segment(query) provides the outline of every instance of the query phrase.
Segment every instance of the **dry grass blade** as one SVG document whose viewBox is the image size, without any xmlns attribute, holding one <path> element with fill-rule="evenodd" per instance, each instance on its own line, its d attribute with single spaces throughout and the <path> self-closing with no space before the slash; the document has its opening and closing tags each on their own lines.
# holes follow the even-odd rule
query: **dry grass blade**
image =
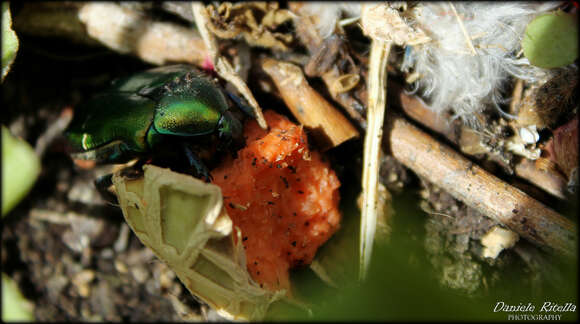
<svg viewBox="0 0 580 324">
<path fill-rule="evenodd" d="M 458 14 L 454 5 L 450 2 L 449 1 L 449 5 L 457 20 L 461 30 L 465 37 L 466 41 L 467 44 L 470 50 L 472 55 L 477 55 L 477 53 L 470 38 L 461 18 Z"/>
<path fill-rule="evenodd" d="M 192 5 L 192 9 L 197 27 L 208 49 L 209 54 L 217 73 L 223 78 L 234 85 L 239 92 L 243 95 L 253 109 L 256 119 L 261 128 L 266 129 L 267 125 L 262 113 L 261 109 L 247 85 L 235 71 L 231 65 L 224 57 L 220 56 L 217 46 L 217 42 L 214 36 L 209 31 L 207 26 L 209 18 L 206 10 L 203 4 L 199 2 L 194 2 Z"/>
<path fill-rule="evenodd" d="M 361 215 L 360 242 L 359 249 L 360 253 L 359 266 L 359 279 L 363 280 L 367 273 L 371 258 L 372 250 L 376 228 L 377 219 L 378 197 L 379 158 L 382 135 L 382 129 L 386 106 L 386 86 L 387 74 L 386 67 L 391 45 L 391 41 L 385 42 L 376 39 L 372 41 L 370 56 L 369 79 L 368 84 L 369 94 L 367 116 L 367 121 L 368 125 L 365 137 L 364 146 L 362 187 L 363 193 L 363 201 Z"/>
</svg>

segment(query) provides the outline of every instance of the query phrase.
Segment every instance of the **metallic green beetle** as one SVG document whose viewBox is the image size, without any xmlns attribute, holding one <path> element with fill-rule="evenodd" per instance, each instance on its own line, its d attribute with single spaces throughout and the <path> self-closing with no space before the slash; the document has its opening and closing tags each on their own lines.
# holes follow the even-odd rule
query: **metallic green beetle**
<svg viewBox="0 0 580 324">
<path fill-rule="evenodd" d="M 212 141 L 217 139 L 221 148 L 225 147 L 241 139 L 241 123 L 228 109 L 228 103 L 222 89 L 215 83 L 192 67 L 184 65 L 175 65 L 153 69 L 114 81 L 110 88 L 77 108 L 73 120 L 65 133 L 71 145 L 73 158 L 95 160 L 99 163 L 124 163 L 136 157 L 149 155 L 156 151 L 174 147 L 176 142 L 188 142 L 187 138 L 196 137 L 197 142 L 207 141 L 199 144 L 213 145 Z M 209 177 L 207 169 L 185 144 L 186 153 L 191 165 L 195 166 L 199 176 Z"/>
</svg>

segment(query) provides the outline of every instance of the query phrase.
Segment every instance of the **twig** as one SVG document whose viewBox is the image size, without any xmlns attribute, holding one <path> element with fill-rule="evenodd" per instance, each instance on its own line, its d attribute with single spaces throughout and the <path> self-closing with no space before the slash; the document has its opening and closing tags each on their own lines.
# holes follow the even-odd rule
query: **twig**
<svg viewBox="0 0 580 324">
<path fill-rule="evenodd" d="M 286 104 L 296 118 L 305 126 L 311 129 L 314 136 L 321 145 L 323 150 L 334 147 L 350 139 L 358 136 L 358 132 L 346 118 L 333 106 L 309 85 L 299 66 L 290 63 L 279 61 L 269 58 L 260 59 L 260 66 L 272 79 Z"/>
<path fill-rule="evenodd" d="M 446 116 L 435 112 L 427 107 L 427 106 L 419 97 L 407 94 L 401 85 L 393 81 L 389 83 L 388 99 L 392 104 L 400 107 L 404 111 L 407 116 L 432 130 L 443 135 L 453 143 L 457 144 L 459 140 L 459 133 L 449 121 L 451 119 Z"/>
<path fill-rule="evenodd" d="M 150 17 L 139 12 L 113 3 L 51 2 L 38 3 L 25 3 L 14 20 L 15 28 L 20 33 L 39 36 L 63 37 L 78 43 L 86 44 L 92 46 L 104 45 L 117 52 L 127 54 L 132 54 L 149 63 L 161 65 L 167 62 L 185 62 L 201 66 L 205 60 L 206 54 L 205 46 L 198 33 L 194 29 L 182 27 L 176 24 L 165 22 L 152 21 Z"/>
<path fill-rule="evenodd" d="M 436 132 L 443 135 L 454 144 L 458 145 L 460 138 L 460 132 L 442 116 L 429 109 L 418 97 L 406 94 L 401 86 L 394 82 L 389 82 L 389 101 L 393 104 L 401 107 L 407 116 L 419 123 Z M 546 170 L 540 170 L 536 167 L 533 162 L 527 159 L 522 159 L 515 166 L 514 171 L 517 176 L 530 182 L 539 188 L 552 195 L 560 199 L 565 199 L 566 186 L 566 182 L 560 174 L 550 169 Z"/>
<path fill-rule="evenodd" d="M 83 4 L 78 2 L 71 2 L 67 3 L 61 2 L 28 2 L 23 4 L 21 9 L 14 17 L 14 26 L 16 31 L 20 34 L 24 34 L 38 36 L 59 37 L 63 37 L 78 43 L 94 46 L 100 45 L 99 41 L 87 36 L 85 24 L 79 20 L 78 13 Z M 113 30 L 116 27 L 112 26 Z"/>
<path fill-rule="evenodd" d="M 367 120 L 368 124 L 365 137 L 364 145 L 362 185 L 363 201 L 361 213 L 360 242 L 359 249 L 360 253 L 359 266 L 359 279 L 364 280 L 370 264 L 373 243 L 376 229 L 378 201 L 377 197 L 377 193 L 379 170 L 379 160 L 383 129 L 383 124 L 386 107 L 386 99 L 387 61 L 392 42 L 374 39 L 371 45 L 369 75 L 368 87 L 369 91 L 369 95 L 367 111 Z"/>
<path fill-rule="evenodd" d="M 464 26 L 463 22 L 458 14 L 454 5 L 450 2 L 449 1 L 449 5 L 455 16 L 459 24 L 461 30 L 471 51 L 473 56 L 477 55 L 477 53 L 472 43 L 468 33 Z"/>
<path fill-rule="evenodd" d="M 57 137 L 61 135 L 68 125 L 72 119 L 72 108 L 69 106 L 64 109 L 56 121 L 50 124 L 46 131 L 37 139 L 35 147 L 35 151 L 37 156 L 42 157 L 49 146 Z"/>
<path fill-rule="evenodd" d="M 168 62 L 185 62 L 202 67 L 207 57 L 206 47 L 198 32 L 191 28 L 183 27 L 173 23 L 154 21 L 148 16 L 139 11 L 113 3 L 53 2 L 35 3 L 25 3 L 14 20 L 15 27 L 19 33 L 38 36 L 61 37 L 69 39 L 75 42 L 93 46 L 103 45 L 117 52 L 125 54 L 132 54 L 151 64 L 162 65 Z"/>
<path fill-rule="evenodd" d="M 420 176 L 437 185 L 479 212 L 498 221 L 528 240 L 539 246 L 555 250 L 559 254 L 571 257 L 576 256 L 576 247 L 577 233 L 575 224 L 571 221 L 530 197 L 525 193 L 495 177 L 471 162 L 449 147 L 438 142 L 434 139 L 407 122 L 401 117 L 391 119 L 388 126 L 389 131 L 388 144 L 394 157 Z"/>
<path fill-rule="evenodd" d="M 223 78 L 236 87 L 248 102 L 253 109 L 257 121 L 260 127 L 264 129 L 267 129 L 267 124 L 264 118 L 260 107 L 247 85 L 235 71 L 229 62 L 224 57 L 219 55 L 216 38 L 210 33 L 207 26 L 209 19 L 203 3 L 199 2 L 192 3 L 192 8 L 197 27 L 207 47 L 212 62 L 216 69 L 216 72 Z"/>
</svg>

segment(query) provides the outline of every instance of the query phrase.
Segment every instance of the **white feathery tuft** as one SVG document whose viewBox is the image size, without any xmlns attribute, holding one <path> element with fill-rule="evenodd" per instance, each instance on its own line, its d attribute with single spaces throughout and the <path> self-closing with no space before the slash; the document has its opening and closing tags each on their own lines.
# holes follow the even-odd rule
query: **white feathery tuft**
<svg viewBox="0 0 580 324">
<path fill-rule="evenodd" d="M 531 66 L 526 58 L 516 59 L 521 47 L 521 41 L 528 23 L 538 14 L 554 8 L 558 3 L 488 2 L 431 2 L 422 4 L 414 22 L 431 37 L 432 41 L 413 48 L 406 60 L 406 69 L 413 65 L 420 77 L 416 85 L 429 100 L 431 109 L 438 112 L 453 110 L 455 115 L 473 126 L 477 124 L 475 113 L 490 105 L 497 107 L 505 115 L 498 106 L 505 100 L 502 95 L 503 85 L 510 75 L 528 81 L 534 81 L 543 73 L 542 69 Z M 476 51 L 475 56 L 468 45 L 467 40 L 450 5 L 454 6 Z"/>
<path fill-rule="evenodd" d="M 430 101 L 430 108 L 439 113 L 452 110 L 455 118 L 459 118 L 472 126 L 477 126 L 476 113 L 489 106 L 496 107 L 501 114 L 508 117 L 513 117 L 502 111 L 499 105 L 507 101 L 504 93 L 505 85 L 511 76 L 533 82 L 543 77 L 547 70 L 531 66 L 526 57 L 516 58 L 521 50 L 521 42 L 527 25 L 534 17 L 557 7 L 560 2 L 444 2 L 421 2 L 413 9 L 414 17 L 406 19 L 407 23 L 422 30 L 431 38 L 430 42 L 414 46 L 408 51 L 402 66 L 405 72 L 412 68 L 419 76 L 414 88 Z M 314 16 L 319 19 L 314 23 L 320 35 L 325 38 L 331 35 L 340 18 L 360 17 L 362 2 L 340 2 L 336 5 L 323 2 L 307 2 L 300 9 L 300 14 Z M 458 14 L 475 50 L 475 56 L 451 6 L 455 7 Z"/>
</svg>

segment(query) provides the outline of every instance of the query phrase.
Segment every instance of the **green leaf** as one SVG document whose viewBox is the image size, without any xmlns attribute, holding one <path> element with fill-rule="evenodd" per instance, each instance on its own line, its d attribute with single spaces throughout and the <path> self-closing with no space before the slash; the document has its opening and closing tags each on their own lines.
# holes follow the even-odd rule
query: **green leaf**
<svg viewBox="0 0 580 324">
<path fill-rule="evenodd" d="M 529 60 L 531 64 L 543 68 L 553 68 L 565 66 L 574 62 L 578 55 L 578 33 L 577 16 L 559 11 L 538 16 L 528 24 L 522 44 L 524 54 Z"/>
<path fill-rule="evenodd" d="M 28 193 L 35 181 L 40 171 L 40 162 L 34 151 L 29 144 L 12 136 L 6 127 L 2 126 L 2 216 L 4 216 Z"/>
<path fill-rule="evenodd" d="M 12 29 L 12 21 L 10 13 L 9 2 L 2 2 L 2 74 L 1 79 L 3 81 L 9 70 L 11 65 L 15 58 L 19 45 L 18 39 L 15 33 Z"/>
<path fill-rule="evenodd" d="M 30 322 L 34 320 L 32 309 L 33 307 L 31 303 L 23 297 L 16 284 L 13 280 L 3 273 L 2 276 L 2 322 Z"/>
</svg>

